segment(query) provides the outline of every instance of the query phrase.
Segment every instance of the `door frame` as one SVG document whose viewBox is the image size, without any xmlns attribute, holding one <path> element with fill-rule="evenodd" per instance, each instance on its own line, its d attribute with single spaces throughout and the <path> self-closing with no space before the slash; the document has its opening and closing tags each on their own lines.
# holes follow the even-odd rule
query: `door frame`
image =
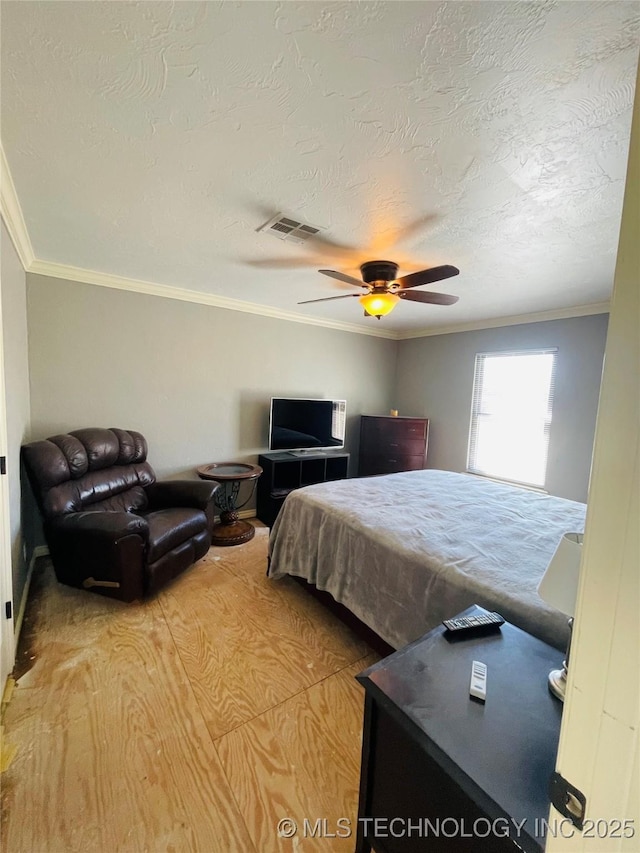
<svg viewBox="0 0 640 853">
<path fill-rule="evenodd" d="M 603 853 L 607 851 L 637 851 L 640 837 L 640 631 L 637 618 L 640 611 L 640 369 L 640 114 L 640 73 L 637 81 L 623 210 L 597 423 L 574 631 L 556 771 L 586 797 L 584 833 L 577 829 L 552 807 L 549 821 L 555 828 L 564 820 L 560 833 L 548 836 L 547 853 Z M 620 822 L 630 824 L 616 831 Z"/>
<path fill-rule="evenodd" d="M 9 482 L 7 466 L 6 473 L 0 476 L 0 640 L 0 697 L 4 692 L 6 681 L 13 669 L 15 658 L 14 611 L 12 569 Z M 0 276 L 0 456 L 4 456 L 8 467 L 8 439 L 6 413 L 6 395 L 3 324 L 2 313 L 2 285 Z M 7 619 L 5 609 L 6 602 L 10 602 L 11 616 Z"/>
</svg>

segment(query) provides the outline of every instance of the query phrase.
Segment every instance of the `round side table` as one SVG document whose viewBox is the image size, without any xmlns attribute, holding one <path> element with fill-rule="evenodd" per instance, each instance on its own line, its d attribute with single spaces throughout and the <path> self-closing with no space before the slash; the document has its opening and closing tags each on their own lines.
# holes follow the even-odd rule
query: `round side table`
<svg viewBox="0 0 640 853">
<path fill-rule="evenodd" d="M 214 463 L 196 468 L 200 479 L 217 481 L 222 485 L 214 497 L 214 501 L 221 511 L 220 521 L 212 526 L 212 545 L 223 546 L 230 546 L 242 544 L 251 540 L 255 534 L 255 528 L 248 522 L 238 518 L 238 510 L 247 504 L 253 495 L 259 477 L 263 469 L 259 466 L 246 463 L 224 462 Z M 238 505 L 237 501 L 241 486 L 246 480 L 250 485 L 250 490 L 245 500 Z"/>
</svg>

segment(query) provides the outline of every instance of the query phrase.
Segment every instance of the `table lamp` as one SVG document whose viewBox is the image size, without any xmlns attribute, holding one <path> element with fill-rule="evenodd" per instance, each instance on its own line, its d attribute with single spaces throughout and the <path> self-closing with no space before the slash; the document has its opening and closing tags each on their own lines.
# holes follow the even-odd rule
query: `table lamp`
<svg viewBox="0 0 640 853">
<path fill-rule="evenodd" d="M 576 601 L 583 536 L 583 533 L 566 533 L 561 539 L 538 587 L 538 593 L 547 603 L 569 616 L 569 627 L 571 632 Z M 549 690 L 563 702 L 565 696 L 567 672 L 571 640 L 571 633 L 562 670 L 552 670 L 549 675 Z"/>
</svg>

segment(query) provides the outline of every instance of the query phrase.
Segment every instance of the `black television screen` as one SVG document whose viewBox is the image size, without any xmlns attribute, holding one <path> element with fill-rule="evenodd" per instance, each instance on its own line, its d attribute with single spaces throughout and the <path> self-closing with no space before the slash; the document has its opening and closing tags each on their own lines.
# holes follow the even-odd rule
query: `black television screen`
<svg viewBox="0 0 640 853">
<path fill-rule="evenodd" d="M 305 450 L 337 448 L 344 448 L 346 416 L 346 401 L 339 400 L 290 398 L 272 398 L 271 403 L 269 435 L 269 450 Z"/>
</svg>

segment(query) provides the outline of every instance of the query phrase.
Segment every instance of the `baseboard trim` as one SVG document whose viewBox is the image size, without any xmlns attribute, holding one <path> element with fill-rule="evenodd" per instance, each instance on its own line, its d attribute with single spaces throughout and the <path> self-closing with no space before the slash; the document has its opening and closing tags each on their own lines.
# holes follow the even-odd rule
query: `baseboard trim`
<svg viewBox="0 0 640 853">
<path fill-rule="evenodd" d="M 36 546 L 33 551 L 28 565 L 27 575 L 17 616 L 14 625 L 14 635 L 16 647 L 19 639 L 26 609 L 26 606 L 36 560 L 40 557 L 49 555 L 49 549 L 45 546 Z"/>
</svg>

